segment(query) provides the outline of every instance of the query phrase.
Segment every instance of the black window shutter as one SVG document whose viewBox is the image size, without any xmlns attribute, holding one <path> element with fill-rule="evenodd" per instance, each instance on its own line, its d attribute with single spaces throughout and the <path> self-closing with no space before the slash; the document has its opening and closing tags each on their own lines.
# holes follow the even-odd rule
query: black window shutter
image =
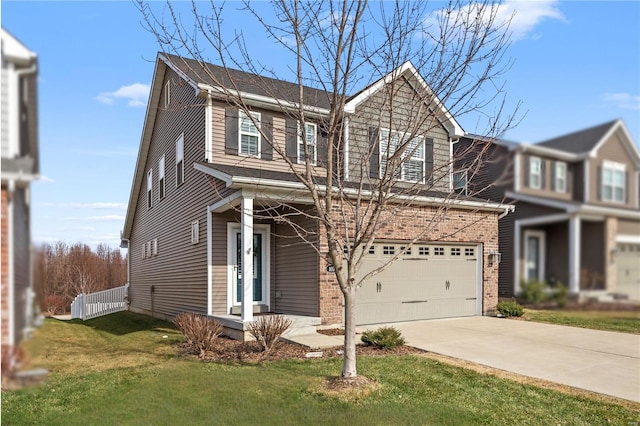
<svg viewBox="0 0 640 426">
<path fill-rule="evenodd" d="M 425 141 L 425 183 L 429 183 L 432 178 L 434 166 L 434 140 L 431 138 L 426 138 Z"/>
<path fill-rule="evenodd" d="M 327 163 L 328 149 L 328 134 L 324 128 L 322 123 L 317 123 L 317 148 L 316 156 L 318 165 L 325 167 Z"/>
<path fill-rule="evenodd" d="M 370 150 L 371 154 L 370 161 L 370 178 L 379 178 L 380 173 L 379 152 L 379 129 L 376 127 L 369 127 L 368 134 L 369 138 Z"/>
<path fill-rule="evenodd" d="M 525 187 L 530 187 L 530 166 L 531 158 L 529 156 L 521 157 L 523 161 L 524 159 L 524 183 Z"/>
<path fill-rule="evenodd" d="M 225 110 L 225 153 L 232 155 L 238 155 L 238 124 L 239 116 L 238 109 L 234 107 L 227 107 Z"/>
<path fill-rule="evenodd" d="M 556 189 L 556 161 L 551 161 L 551 176 L 550 189 L 553 191 L 557 190 Z"/>
<path fill-rule="evenodd" d="M 286 130 L 285 128 L 286 136 L 285 140 L 286 142 L 286 156 L 293 162 L 297 162 L 297 135 L 298 131 L 297 120 L 293 119 L 286 119 Z"/>
<path fill-rule="evenodd" d="M 273 116 L 262 113 L 261 116 L 261 121 L 260 123 L 262 132 L 261 139 L 261 158 L 267 160 L 273 160 Z"/>
</svg>

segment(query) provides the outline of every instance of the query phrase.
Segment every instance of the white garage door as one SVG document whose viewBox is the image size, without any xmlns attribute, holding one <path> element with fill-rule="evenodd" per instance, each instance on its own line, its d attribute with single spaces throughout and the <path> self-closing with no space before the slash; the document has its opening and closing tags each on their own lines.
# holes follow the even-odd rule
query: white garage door
<svg viewBox="0 0 640 426">
<path fill-rule="evenodd" d="M 624 243 L 619 243 L 617 247 L 617 254 L 616 258 L 617 266 L 617 280 L 616 293 L 626 294 L 631 299 L 640 300 L 640 244 Z"/>
<path fill-rule="evenodd" d="M 479 311 L 478 254 L 478 246 L 433 244 L 419 244 L 411 247 L 411 251 L 402 256 L 382 272 L 367 280 L 357 292 L 356 301 L 356 324 L 366 324 L 477 315 Z M 402 250 L 402 244 L 381 243 L 374 245 L 366 257 L 358 276 L 363 277 L 369 272 L 385 264 L 397 253 Z"/>
</svg>

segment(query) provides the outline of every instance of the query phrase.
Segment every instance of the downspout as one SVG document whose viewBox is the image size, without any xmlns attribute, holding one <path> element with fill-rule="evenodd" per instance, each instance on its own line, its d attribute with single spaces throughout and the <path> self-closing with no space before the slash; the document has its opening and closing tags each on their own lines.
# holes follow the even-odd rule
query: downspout
<svg viewBox="0 0 640 426">
<path fill-rule="evenodd" d="M 511 212 L 515 211 L 515 206 L 511 205 L 505 207 L 505 211 L 498 216 L 498 219 L 502 219 L 503 218 Z"/>
<path fill-rule="evenodd" d="M 343 132 L 344 142 L 344 154 L 343 158 L 344 164 L 344 177 L 343 181 L 347 181 L 349 178 L 349 117 L 345 117 L 344 122 Z"/>
</svg>

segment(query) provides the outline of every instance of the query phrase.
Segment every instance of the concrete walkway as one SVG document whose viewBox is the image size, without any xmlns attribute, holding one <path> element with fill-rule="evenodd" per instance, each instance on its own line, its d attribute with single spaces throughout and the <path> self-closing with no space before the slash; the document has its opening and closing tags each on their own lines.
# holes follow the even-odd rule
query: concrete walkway
<svg viewBox="0 0 640 426">
<path fill-rule="evenodd" d="M 484 317 L 469 317 L 450 319 L 409 322 L 391 324 L 402 332 L 408 345 L 433 352 L 532 377 L 546 380 L 633 401 L 640 402 L 640 335 L 600 331 L 531 322 Z M 378 327 L 374 326 L 359 327 L 358 331 Z"/>
</svg>

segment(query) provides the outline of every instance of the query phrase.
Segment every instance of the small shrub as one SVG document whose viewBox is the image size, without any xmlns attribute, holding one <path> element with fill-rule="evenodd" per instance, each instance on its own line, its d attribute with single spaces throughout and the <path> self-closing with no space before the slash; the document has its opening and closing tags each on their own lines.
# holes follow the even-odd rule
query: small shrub
<svg viewBox="0 0 640 426">
<path fill-rule="evenodd" d="M 250 324 L 248 328 L 249 333 L 260 343 L 263 352 L 268 353 L 273 349 L 274 345 L 282 334 L 288 329 L 292 322 L 281 315 L 269 315 L 267 316 L 261 316 Z"/>
<path fill-rule="evenodd" d="M 541 303 L 547 300 L 548 296 L 545 290 L 547 287 L 545 283 L 540 281 L 534 280 L 529 281 L 523 281 L 521 284 L 522 292 L 522 296 L 526 302 L 532 304 L 536 304 Z"/>
<path fill-rule="evenodd" d="M 51 317 L 58 314 L 64 314 L 66 307 L 65 298 L 59 295 L 49 295 L 44 298 L 43 303 L 46 316 Z"/>
<path fill-rule="evenodd" d="M 405 344 L 405 341 L 399 330 L 393 327 L 382 327 L 375 330 L 368 330 L 363 333 L 361 337 L 362 342 L 369 346 L 373 345 L 381 349 L 391 349 Z"/>
<path fill-rule="evenodd" d="M 507 317 L 513 317 L 511 316 L 519 317 L 523 315 L 523 307 L 518 303 L 514 300 L 509 300 L 507 301 L 502 301 L 497 304 L 497 310 L 502 316 Z"/>
<path fill-rule="evenodd" d="M 216 320 L 205 316 L 193 313 L 182 313 L 175 316 L 174 323 L 177 328 L 181 331 L 187 342 L 188 346 L 192 349 L 197 350 L 201 359 L 205 355 L 207 351 L 211 351 L 214 347 L 216 338 L 223 332 L 223 325 Z"/>
<path fill-rule="evenodd" d="M 558 307 L 562 308 L 566 307 L 567 301 L 567 297 L 569 292 L 568 287 L 560 282 L 558 282 L 556 287 L 553 293 L 553 298 L 558 306 Z"/>
</svg>

